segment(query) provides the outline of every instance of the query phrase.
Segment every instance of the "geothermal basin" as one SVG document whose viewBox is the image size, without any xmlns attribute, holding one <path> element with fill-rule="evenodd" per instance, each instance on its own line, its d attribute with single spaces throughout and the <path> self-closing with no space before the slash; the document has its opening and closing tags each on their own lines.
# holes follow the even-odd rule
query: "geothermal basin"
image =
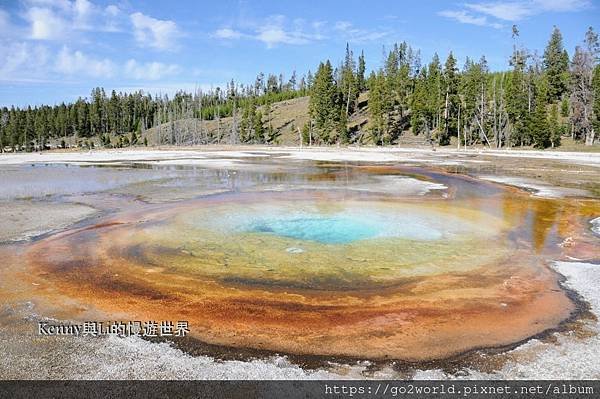
<svg viewBox="0 0 600 399">
<path fill-rule="evenodd" d="M 34 168 L 49 175 L 68 173 L 72 187 L 66 192 L 45 193 L 42 199 L 21 198 L 17 201 L 46 201 L 53 206 L 72 202 L 94 209 L 96 213 L 71 225 L 0 247 L 8 266 L 1 273 L 13 283 L 0 288 L 6 303 L 32 302 L 37 316 L 77 322 L 93 317 L 105 320 L 187 320 L 191 334 L 186 345 L 323 359 L 383 361 L 390 360 L 420 365 L 452 358 L 479 350 L 497 352 L 566 328 L 587 309 L 584 300 L 562 285 L 563 278 L 550 266 L 553 260 L 571 257 L 594 259 L 599 243 L 588 222 L 600 213 L 600 203 L 592 198 L 539 198 L 526 191 L 437 167 L 360 163 L 329 163 L 256 157 L 232 164 L 180 166 L 143 163 L 92 165 L 35 164 L 15 166 L 15 174 L 27 174 Z M 89 176 L 97 174 L 99 183 L 90 187 Z"/>
</svg>

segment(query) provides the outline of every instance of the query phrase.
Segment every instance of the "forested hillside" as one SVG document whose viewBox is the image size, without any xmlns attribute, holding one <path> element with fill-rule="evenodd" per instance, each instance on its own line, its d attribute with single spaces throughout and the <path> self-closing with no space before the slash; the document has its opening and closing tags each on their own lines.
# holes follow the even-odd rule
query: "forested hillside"
<svg viewBox="0 0 600 399">
<path fill-rule="evenodd" d="M 106 92 L 103 88 L 94 88 L 89 96 L 68 104 L 20 108 L 6 106 L 0 110 L 0 150 L 5 151 L 29 151 L 71 146 L 94 146 L 115 147 L 164 144 L 179 145 L 259 143 L 264 144 L 290 143 L 311 145 L 352 144 L 393 145 L 404 135 L 419 135 L 432 144 L 447 145 L 453 136 L 460 146 L 482 145 L 496 148 L 522 146 L 543 148 L 559 146 L 565 135 L 590 146 L 597 140 L 600 127 L 600 48 L 597 34 L 590 27 L 580 45 L 570 55 L 564 47 L 560 30 L 555 28 L 541 56 L 520 45 L 518 28 L 513 25 L 512 34 L 514 43 L 508 71 L 490 71 L 485 56 L 475 59 L 468 58 L 461 68 L 452 52 L 442 60 L 436 53 L 426 64 L 421 59 L 420 52 L 404 42 L 390 48 L 380 67 L 367 72 L 364 54 L 357 56 L 347 45 L 344 59 L 336 66 L 326 59 L 315 70 L 300 77 L 294 71 L 290 77 L 259 74 L 253 84 L 238 84 L 232 80 L 226 87 L 207 91 L 179 92 L 172 97 L 139 92 L 129 93 Z"/>
</svg>

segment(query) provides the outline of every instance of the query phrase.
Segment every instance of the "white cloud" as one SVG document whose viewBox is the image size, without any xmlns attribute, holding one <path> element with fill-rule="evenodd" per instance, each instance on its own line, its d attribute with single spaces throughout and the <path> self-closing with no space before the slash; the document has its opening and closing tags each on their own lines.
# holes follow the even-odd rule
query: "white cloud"
<svg viewBox="0 0 600 399">
<path fill-rule="evenodd" d="M 223 28 L 216 30 L 212 37 L 214 37 L 222 39 L 238 39 L 243 37 L 245 35 L 240 32 L 229 28 Z"/>
<path fill-rule="evenodd" d="M 308 38 L 297 32 L 288 32 L 279 26 L 266 26 L 268 27 L 261 28 L 255 37 L 258 40 L 266 44 L 269 49 L 279 44 L 305 44 L 309 42 Z"/>
<path fill-rule="evenodd" d="M 55 53 L 47 45 L 34 42 L 12 42 L 0 40 L 0 82 L 64 82 L 64 78 L 75 79 L 109 79 L 117 77 L 127 80 L 136 81 L 155 81 L 175 75 L 182 70 L 177 64 L 167 64 L 155 61 L 149 62 L 141 62 L 131 59 L 124 63 L 118 63 L 106 58 L 96 57 L 77 50 L 72 50 L 65 45 Z"/>
<path fill-rule="evenodd" d="M 489 22 L 485 16 L 475 16 L 466 11 L 462 10 L 456 11 L 446 10 L 438 13 L 438 15 L 448 18 L 453 19 L 461 23 L 465 24 L 469 24 L 479 26 L 490 26 L 498 29 L 503 27 L 498 23 L 493 23 Z"/>
<path fill-rule="evenodd" d="M 293 25 L 292 29 L 286 29 L 286 18 L 282 15 L 275 15 L 267 18 L 262 25 L 258 27 L 254 38 L 266 44 L 269 49 L 280 44 L 306 44 L 312 41 L 321 39 L 319 35 L 315 33 L 308 33 L 304 31 L 304 22 L 301 20 L 295 20 L 292 25 Z"/>
<path fill-rule="evenodd" d="M 25 41 L 21 42 L 4 40 L 0 39 L 0 82 L 65 82 L 65 78 L 71 81 L 81 79 L 89 80 L 90 78 L 101 79 L 111 79 L 117 77 L 123 81 L 135 81 L 146 82 L 155 81 L 176 75 L 181 71 L 181 67 L 175 64 L 167 64 L 155 61 L 143 62 L 131 59 L 123 63 L 119 63 L 109 59 L 95 56 L 63 46 L 54 52 L 51 46 L 37 42 Z"/>
<path fill-rule="evenodd" d="M 99 59 L 86 55 L 80 51 L 70 51 L 65 45 L 59 53 L 54 66 L 56 72 L 66 75 L 88 76 L 96 78 L 109 78 L 115 75 L 116 65 L 108 59 Z"/>
<path fill-rule="evenodd" d="M 280 45 L 305 45 L 332 37 L 338 38 L 348 42 L 358 43 L 379 40 L 388 36 L 392 33 L 392 29 L 380 29 L 374 30 L 358 28 L 348 21 L 339 21 L 329 24 L 325 21 L 307 21 L 301 18 L 291 20 L 283 15 L 272 15 L 257 21 L 251 21 L 245 20 L 239 24 L 247 29 L 233 28 L 229 26 L 220 28 L 213 33 L 212 37 L 229 41 L 242 39 L 259 41 L 265 44 L 267 48 L 273 48 Z"/>
<path fill-rule="evenodd" d="M 383 30 L 371 30 L 361 29 L 354 26 L 351 22 L 345 21 L 337 21 L 334 25 L 334 29 L 343 35 L 344 40 L 348 42 L 361 43 L 371 41 L 379 40 L 389 35 L 391 31 Z"/>
<path fill-rule="evenodd" d="M 591 0 L 513 0 L 511 1 L 497 1 L 470 3 L 466 3 L 465 7 L 471 11 L 487 16 L 506 21 L 515 22 L 543 13 L 552 12 L 569 12 L 580 11 L 591 6 Z M 457 11 L 457 13 L 466 13 L 466 11 Z M 478 16 L 472 18 L 482 18 Z"/>
<path fill-rule="evenodd" d="M 125 72 L 127 76 L 137 80 L 158 80 L 177 73 L 181 69 L 175 64 L 165 64 L 158 62 L 139 63 L 131 58 L 125 65 Z"/>
<path fill-rule="evenodd" d="M 117 32 L 121 30 L 120 28 L 121 10 L 115 5 L 110 5 L 105 8 L 103 12 L 105 16 L 105 30 L 109 32 Z"/>
<path fill-rule="evenodd" d="M 149 47 L 161 50 L 175 50 L 177 47 L 176 40 L 181 34 L 175 22 L 168 20 L 161 20 L 137 12 L 129 15 L 134 27 L 134 36 L 139 45 L 143 47 Z"/>
<path fill-rule="evenodd" d="M 265 44 L 269 49 L 281 44 L 301 45 L 320 40 L 324 38 L 318 30 L 322 26 L 321 22 L 309 24 L 312 29 L 308 30 L 306 21 L 300 19 L 296 19 L 289 23 L 286 17 L 282 15 L 274 15 L 268 17 L 253 25 L 253 29 L 244 32 L 227 27 L 221 28 L 215 31 L 212 35 L 213 37 L 226 40 L 249 39 L 259 41 Z"/>
<path fill-rule="evenodd" d="M 353 24 L 347 21 L 339 21 L 335 23 L 335 29 L 343 31 L 345 31 L 351 28 Z"/>
<path fill-rule="evenodd" d="M 114 5 L 108 5 L 105 9 L 106 14 L 114 17 L 118 15 L 120 12 L 120 10 L 118 6 Z"/>
<path fill-rule="evenodd" d="M 68 25 L 64 19 L 58 15 L 51 9 L 46 8 L 33 7 L 27 10 L 26 15 L 27 20 L 30 22 L 31 29 L 30 36 L 32 39 L 51 40 L 62 38 L 68 29 Z"/>
<path fill-rule="evenodd" d="M 29 0 L 24 2 L 26 7 L 23 16 L 29 22 L 30 38 L 40 40 L 74 39 L 78 31 L 119 31 L 123 17 L 117 5 L 109 5 L 104 8 L 96 5 L 88 0 L 58 0 L 54 1 L 48 0 Z"/>
<path fill-rule="evenodd" d="M 87 0 L 76 0 L 73 4 L 73 12 L 74 16 L 73 20 L 76 27 L 82 29 L 88 29 L 90 26 L 90 20 L 92 16 L 95 12 L 95 6 Z"/>
<path fill-rule="evenodd" d="M 530 7 L 530 4 L 522 2 L 497 2 L 493 3 L 465 4 L 466 7 L 474 11 L 500 19 L 508 21 L 517 21 L 530 16 L 533 11 Z"/>
<path fill-rule="evenodd" d="M 46 67 L 50 58 L 49 52 L 46 46 L 24 42 L 0 42 L 0 81 L 10 81 L 33 80 L 46 79 Z"/>
</svg>

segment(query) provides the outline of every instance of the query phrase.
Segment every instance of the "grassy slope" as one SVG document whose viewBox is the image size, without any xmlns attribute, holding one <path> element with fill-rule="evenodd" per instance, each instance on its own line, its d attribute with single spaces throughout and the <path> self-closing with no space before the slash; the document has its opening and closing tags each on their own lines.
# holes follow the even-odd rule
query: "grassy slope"
<svg viewBox="0 0 600 399">
<path fill-rule="evenodd" d="M 274 130 L 280 134 L 276 144 L 291 145 L 299 145 L 299 131 L 309 119 L 308 112 L 308 98 L 307 96 L 275 103 L 271 107 L 271 123 Z M 221 118 L 220 123 L 215 120 L 207 121 L 202 121 L 202 129 L 209 132 L 212 137 L 222 137 L 222 142 L 227 143 L 233 121 L 233 117 L 227 117 Z M 198 127 L 200 130 L 200 120 L 186 119 L 175 122 L 177 128 L 191 131 Z M 157 143 L 158 128 L 153 128 L 143 133 L 147 137 L 149 144 L 153 145 Z M 162 128 L 165 135 L 169 128 L 168 124 L 163 124 Z M 263 119 L 266 121 L 266 114 Z M 264 108 L 260 110 L 264 113 Z"/>
</svg>

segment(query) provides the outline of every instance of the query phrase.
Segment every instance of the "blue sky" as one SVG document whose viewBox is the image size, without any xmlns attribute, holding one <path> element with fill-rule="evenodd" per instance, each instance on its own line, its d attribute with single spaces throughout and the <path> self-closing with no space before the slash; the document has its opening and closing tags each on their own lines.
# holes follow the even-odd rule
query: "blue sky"
<svg viewBox="0 0 600 399">
<path fill-rule="evenodd" d="M 102 86 L 108 90 L 127 91 L 143 89 L 152 93 L 172 93 L 178 89 L 208 88 L 221 85 L 233 78 L 240 83 L 251 83 L 259 72 L 282 74 L 288 77 L 294 69 L 300 76 L 309 69 L 314 70 L 319 61 L 328 58 L 336 63 L 342 58 L 347 41 L 356 54 L 364 49 L 368 69 L 377 68 L 382 60 L 382 48 L 404 40 L 421 51 L 425 63 L 436 50 L 443 61 L 451 49 L 457 55 L 461 67 L 467 55 L 477 59 L 484 53 L 492 69 L 507 69 L 507 60 L 512 49 L 511 26 L 516 23 L 520 27 L 522 45 L 542 53 L 553 26 L 560 26 L 569 54 L 581 42 L 588 25 L 599 31 L 600 3 L 590 0 L 531 0 L 397 1 L 371 0 L 241 1 L 221 0 L 217 1 L 51 0 L 0 0 L 0 105 L 53 104 L 88 95 L 93 87 Z"/>
</svg>

